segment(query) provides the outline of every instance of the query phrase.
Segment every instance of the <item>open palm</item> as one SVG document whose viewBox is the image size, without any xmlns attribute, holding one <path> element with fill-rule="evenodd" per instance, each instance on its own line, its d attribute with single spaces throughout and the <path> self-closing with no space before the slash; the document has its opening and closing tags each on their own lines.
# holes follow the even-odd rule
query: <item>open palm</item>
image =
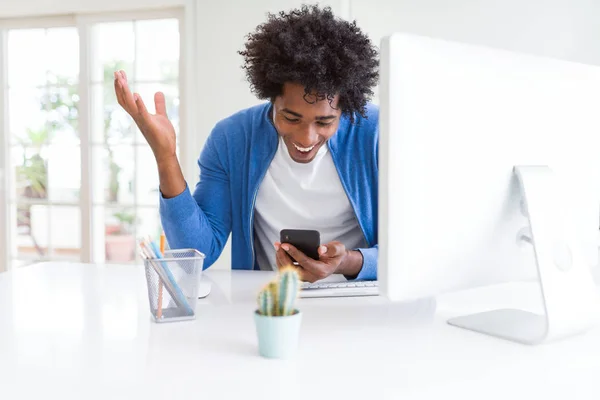
<svg viewBox="0 0 600 400">
<path fill-rule="evenodd" d="M 162 159 L 174 156 L 176 153 L 176 137 L 174 128 L 167 116 L 165 98 L 163 92 L 157 92 L 154 97 L 156 114 L 150 114 L 138 93 L 132 94 L 129 88 L 126 75 L 124 71 L 119 71 L 115 73 L 115 79 L 114 83 L 116 96 L 119 104 L 132 117 L 151 148 L 158 162 Z"/>
</svg>

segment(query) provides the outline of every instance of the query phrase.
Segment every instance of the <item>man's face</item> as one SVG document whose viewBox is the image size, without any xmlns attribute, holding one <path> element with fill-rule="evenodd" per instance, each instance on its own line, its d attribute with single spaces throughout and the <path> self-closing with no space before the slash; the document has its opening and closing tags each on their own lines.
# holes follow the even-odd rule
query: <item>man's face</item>
<svg viewBox="0 0 600 400">
<path fill-rule="evenodd" d="M 305 95 L 305 89 L 300 84 L 286 83 L 283 87 L 282 95 L 278 96 L 273 103 L 273 121 L 276 129 L 282 137 L 293 160 L 299 163 L 308 163 L 313 160 L 322 145 L 337 132 L 342 111 L 338 108 L 339 97 L 336 95 L 331 102 L 326 98 L 318 98 L 314 95 Z"/>
</svg>

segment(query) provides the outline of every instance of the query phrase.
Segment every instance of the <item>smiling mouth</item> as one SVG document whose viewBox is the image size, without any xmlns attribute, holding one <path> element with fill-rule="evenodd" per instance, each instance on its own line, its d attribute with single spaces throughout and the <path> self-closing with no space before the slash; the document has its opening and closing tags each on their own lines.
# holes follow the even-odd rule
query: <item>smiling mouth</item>
<svg viewBox="0 0 600 400">
<path fill-rule="evenodd" d="M 301 147 L 294 143 L 293 142 L 294 147 L 300 152 L 303 153 L 307 153 L 314 149 L 317 144 L 315 144 L 309 147 Z"/>
</svg>

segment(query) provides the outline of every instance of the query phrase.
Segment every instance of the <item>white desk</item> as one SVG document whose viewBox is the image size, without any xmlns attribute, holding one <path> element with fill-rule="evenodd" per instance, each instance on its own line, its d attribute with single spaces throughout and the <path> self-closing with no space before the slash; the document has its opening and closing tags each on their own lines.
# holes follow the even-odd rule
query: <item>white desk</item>
<svg viewBox="0 0 600 400">
<path fill-rule="evenodd" d="M 454 328 L 444 323 L 448 317 L 503 306 L 522 306 L 535 311 L 540 304 L 534 285 L 516 284 L 474 290 L 406 304 L 387 304 L 380 298 L 301 299 L 299 305 L 304 314 L 298 358 L 286 361 L 264 359 L 258 356 L 253 317 L 255 293 L 270 277 L 269 273 L 249 272 L 205 271 L 205 278 L 213 281 L 212 294 L 199 305 L 199 317 L 194 321 L 156 325 L 150 320 L 143 267 L 45 263 L 0 275 L 0 399 L 107 399 L 282 399 L 460 399 L 600 399 L 600 330 L 596 329 L 574 339 L 537 347 L 524 346 Z"/>
</svg>

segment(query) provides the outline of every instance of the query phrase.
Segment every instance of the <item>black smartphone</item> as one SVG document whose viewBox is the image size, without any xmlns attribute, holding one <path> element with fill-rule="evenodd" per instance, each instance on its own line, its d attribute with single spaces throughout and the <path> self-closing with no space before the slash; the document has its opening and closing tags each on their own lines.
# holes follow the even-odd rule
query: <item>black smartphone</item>
<svg viewBox="0 0 600 400">
<path fill-rule="evenodd" d="M 280 231 L 280 243 L 288 243 L 292 245 L 309 257 L 316 260 L 319 259 L 318 249 L 320 245 L 320 233 L 315 230 L 285 229 Z"/>
</svg>

